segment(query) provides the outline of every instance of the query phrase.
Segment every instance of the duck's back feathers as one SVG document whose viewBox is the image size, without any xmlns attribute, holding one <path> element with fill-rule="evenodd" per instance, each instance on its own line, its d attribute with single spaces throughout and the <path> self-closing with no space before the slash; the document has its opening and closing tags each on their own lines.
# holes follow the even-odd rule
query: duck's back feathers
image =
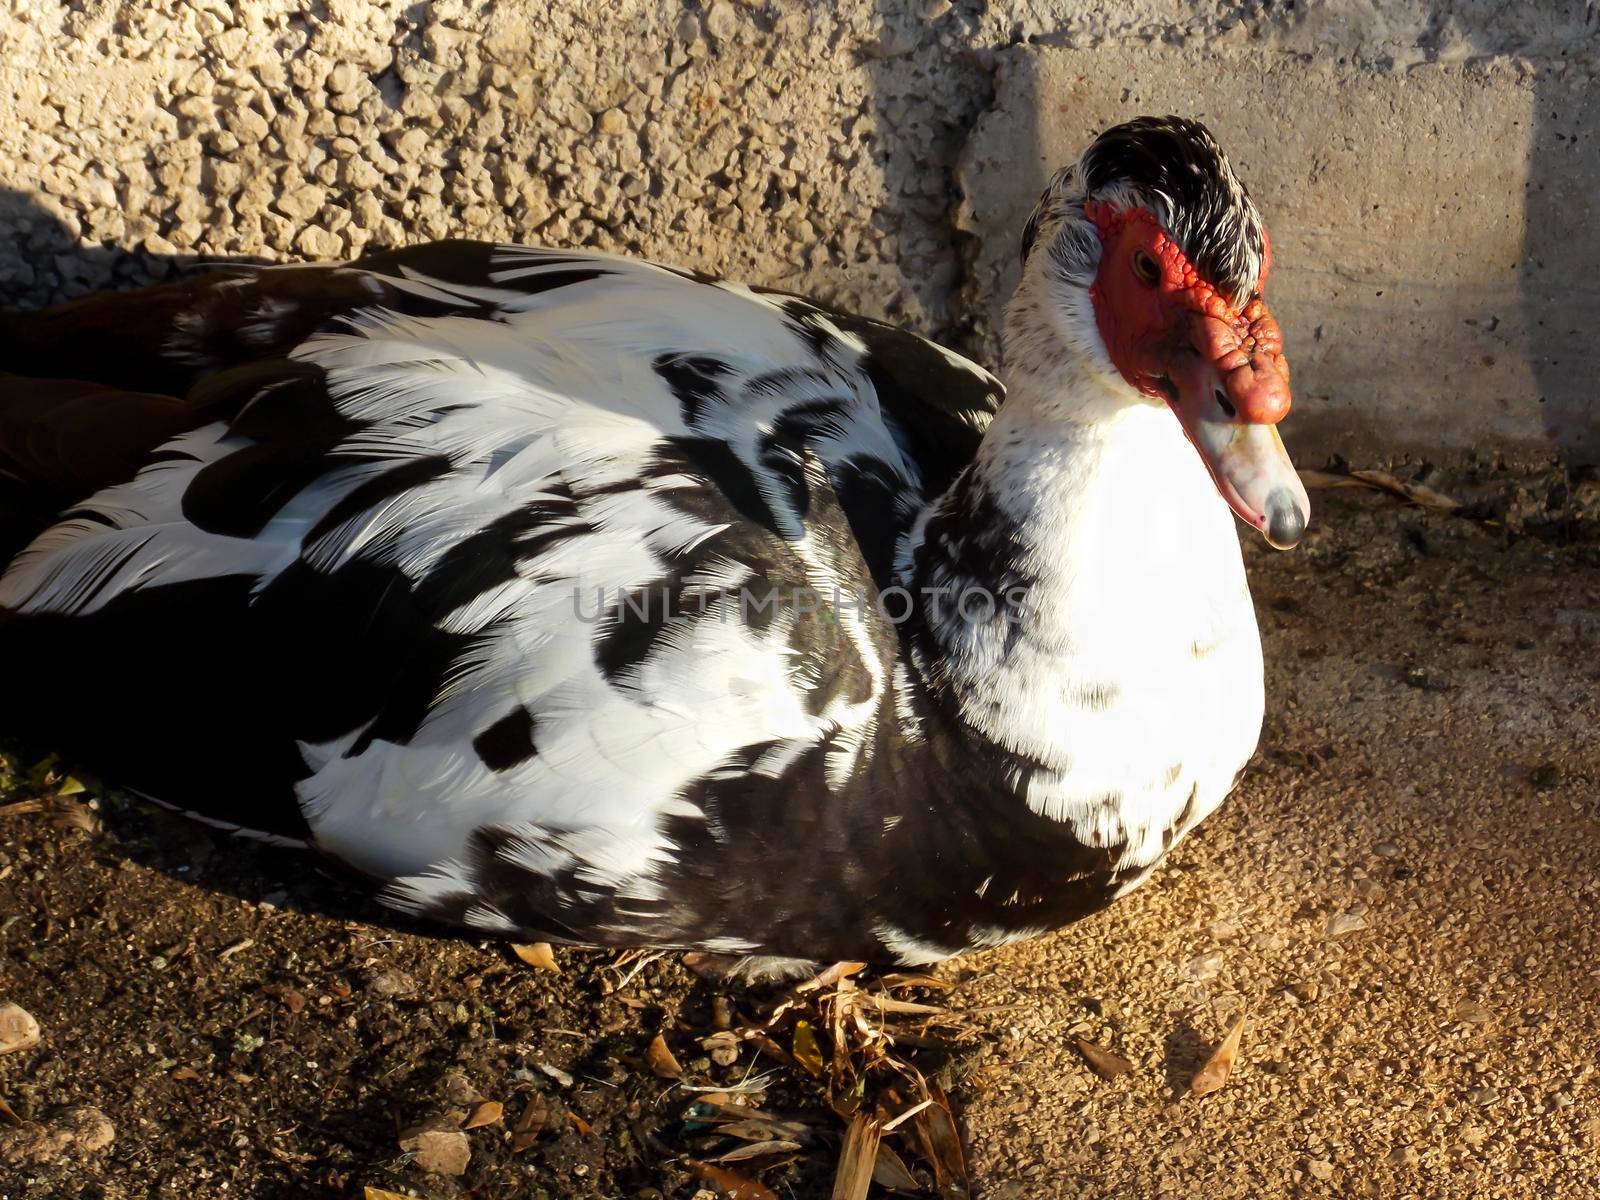
<svg viewBox="0 0 1600 1200">
<path fill-rule="evenodd" d="M 633 941 L 660 912 L 665 869 L 707 809 L 696 797 L 731 774 L 773 780 L 802 757 L 816 760 L 820 788 L 842 786 L 874 732 L 893 674 L 895 634 L 872 604 L 913 515 L 969 461 L 1000 388 L 979 369 L 911 335 L 797 300 L 598 255 L 447 243 L 374 256 L 350 268 L 288 268 L 222 275 L 16 320 L 0 332 L 30 350 L 17 364 L 40 373 L 90 375 L 98 385 L 10 379 L 0 393 L 7 470 L 48 524 L 0 577 L 0 641 L 19 668 L 51 682 L 6 720 L 77 732 L 91 756 L 131 786 L 241 825 L 304 836 L 360 869 L 391 880 L 397 904 L 485 929 L 524 931 L 540 913 L 546 931 L 593 941 Z M 125 318 L 139 335 L 105 358 L 82 348 Z M 514 916 L 493 900 L 509 874 L 523 897 Z"/>
</svg>

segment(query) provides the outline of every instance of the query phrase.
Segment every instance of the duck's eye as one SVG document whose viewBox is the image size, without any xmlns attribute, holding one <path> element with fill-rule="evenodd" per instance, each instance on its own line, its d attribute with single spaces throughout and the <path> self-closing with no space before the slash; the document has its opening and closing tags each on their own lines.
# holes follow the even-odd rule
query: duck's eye
<svg viewBox="0 0 1600 1200">
<path fill-rule="evenodd" d="M 1151 255 L 1143 249 L 1134 250 L 1132 258 L 1132 265 L 1135 275 L 1145 284 L 1152 287 L 1159 283 L 1161 276 L 1160 267 Z"/>
</svg>

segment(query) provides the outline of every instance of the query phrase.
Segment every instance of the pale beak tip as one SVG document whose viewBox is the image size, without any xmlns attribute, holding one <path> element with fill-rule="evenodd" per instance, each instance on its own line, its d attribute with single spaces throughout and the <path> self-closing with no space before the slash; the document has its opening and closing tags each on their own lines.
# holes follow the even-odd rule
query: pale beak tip
<svg viewBox="0 0 1600 1200">
<path fill-rule="evenodd" d="M 1266 517 L 1263 532 L 1269 544 L 1277 549 L 1284 550 L 1294 548 L 1303 537 L 1307 524 L 1307 513 L 1291 490 L 1286 487 L 1277 487 L 1268 495 L 1266 506 Z"/>
</svg>

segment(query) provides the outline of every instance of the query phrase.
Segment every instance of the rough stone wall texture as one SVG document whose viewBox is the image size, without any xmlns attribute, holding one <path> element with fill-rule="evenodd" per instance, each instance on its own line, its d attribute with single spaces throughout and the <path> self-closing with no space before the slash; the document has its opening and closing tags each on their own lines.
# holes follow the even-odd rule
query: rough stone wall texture
<svg viewBox="0 0 1600 1200">
<path fill-rule="evenodd" d="M 31 305 L 160 276 L 194 258 L 338 258 L 371 246 L 452 235 L 584 245 L 647 255 L 805 292 L 909 324 L 992 361 L 994 318 L 1009 283 L 1019 220 L 1046 174 L 1104 124 L 1146 110 L 1190 111 L 1216 124 L 1265 208 L 1280 262 L 1271 293 L 1285 320 L 1300 400 L 1290 441 L 1305 455 L 1567 449 L 1586 461 L 1600 457 L 1593 329 L 1600 327 L 1600 140 L 1590 82 L 1600 64 L 1600 12 L 1591 0 L 1298 0 L 1130 0 L 504 0 L 500 3 L 224 0 L 9 0 L 0 6 L 0 304 Z"/>
<path fill-rule="evenodd" d="M 885 15 L 872 4 L 732 3 L 728 0 L 522 0 L 493 4 L 399 0 L 330 0 L 325 4 L 172 0 L 125 4 L 15 0 L 1 18 L 0 169 L 0 282 L 12 302 L 39 303 L 160 269 L 156 257 L 340 258 L 373 245 L 451 236 L 527 240 L 647 254 L 770 284 L 823 291 L 864 309 L 926 326 L 942 322 L 961 267 L 950 238 L 950 170 L 967 130 L 989 96 L 986 70 L 968 52 L 977 42 L 977 17 L 947 3 Z"/>
</svg>

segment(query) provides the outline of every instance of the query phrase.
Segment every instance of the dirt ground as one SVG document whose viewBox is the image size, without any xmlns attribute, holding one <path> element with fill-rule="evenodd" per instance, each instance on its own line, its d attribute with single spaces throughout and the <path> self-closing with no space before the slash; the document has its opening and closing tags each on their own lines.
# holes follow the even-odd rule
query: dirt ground
<svg viewBox="0 0 1600 1200">
<path fill-rule="evenodd" d="M 954 1007 L 1018 1006 L 977 1020 L 982 1037 L 951 1074 L 977 1193 L 985 1199 L 1371 1196 L 1394 1200 L 1485 1200 L 1600 1196 L 1600 939 L 1595 922 L 1600 885 L 1600 538 L 1593 523 L 1547 523 L 1539 537 L 1344 492 L 1318 494 L 1324 517 L 1298 553 L 1248 552 L 1268 660 L 1269 714 L 1261 750 L 1237 792 L 1151 883 L 1099 917 L 1051 937 L 947 965 Z M 0 1096 L 22 1120 L 89 1104 L 115 1125 L 111 1147 L 0 1167 L 0 1197 L 358 1197 L 370 1185 L 420 1197 L 712 1197 L 679 1161 L 691 1093 L 649 1073 L 645 1046 L 662 1031 L 695 1086 L 731 1086 L 770 1066 L 748 1047 L 731 1067 L 715 1067 L 699 1049 L 720 994 L 738 1011 L 756 1001 L 703 983 L 670 959 L 630 972 L 610 955 L 559 950 L 562 975 L 530 969 L 499 948 L 399 930 L 301 855 L 231 840 L 106 791 L 95 830 L 45 812 L 0 817 L 0 994 L 39 1019 L 42 1045 L 0 1059 Z M 467 1134 L 472 1159 L 461 1177 L 425 1173 L 397 1144 L 400 1129 L 483 1097 L 504 1102 L 505 1119 Z M 1248 1014 L 1239 1066 L 1223 1091 L 1198 1101 L 1182 1094 L 1194 1072 L 1237 1014 Z M 838 1149 L 831 1140 L 763 1177 L 779 1197 L 826 1197 Z M 1072 1047 L 1079 1035 L 1125 1056 L 1134 1069 L 1109 1082 L 1095 1076 Z M 512 1130 L 527 1105 L 548 1109 L 542 1133 L 514 1151 Z M 777 1080 L 768 1105 L 793 1098 Z"/>
</svg>

